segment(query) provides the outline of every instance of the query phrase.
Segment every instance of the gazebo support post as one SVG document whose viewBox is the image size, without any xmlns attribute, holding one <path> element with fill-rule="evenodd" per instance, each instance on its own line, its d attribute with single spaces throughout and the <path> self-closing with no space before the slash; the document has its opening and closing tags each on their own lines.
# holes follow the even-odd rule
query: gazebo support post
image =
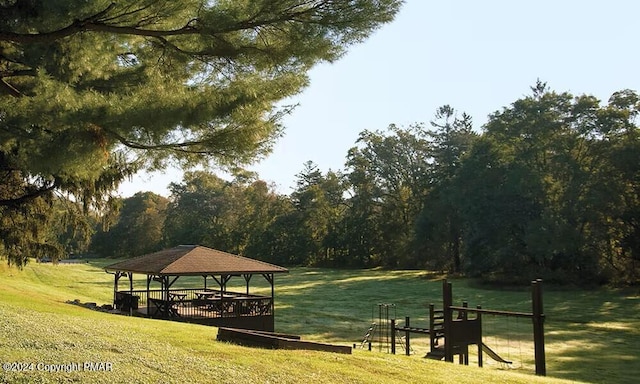
<svg viewBox="0 0 640 384">
<path fill-rule="evenodd" d="M 180 276 L 176 276 L 169 282 L 168 287 L 169 288 L 177 281 Z"/>
<path fill-rule="evenodd" d="M 220 291 L 223 291 L 223 284 L 220 279 L 219 281 L 216 277 L 217 276 L 211 275 L 212 279 L 217 283 L 220 289 Z"/>
<path fill-rule="evenodd" d="M 150 284 L 152 280 L 153 276 L 151 275 L 147 275 L 146 292 L 147 296 L 146 297 L 146 302 L 147 310 L 146 312 L 148 317 L 150 317 Z"/>
<path fill-rule="evenodd" d="M 124 276 L 125 276 L 125 272 L 117 271 L 114 274 L 114 292 L 113 299 L 114 307 L 116 306 L 117 296 L 118 291 L 119 287 L 119 279 Z"/>
<path fill-rule="evenodd" d="M 168 318 L 169 310 L 169 277 L 167 276 L 162 276 L 162 294 L 163 306 L 165 307 L 163 311 L 164 317 Z"/>
<path fill-rule="evenodd" d="M 129 293 L 130 297 L 129 314 L 131 317 L 133 314 L 133 273 L 131 272 L 127 272 L 127 273 L 129 280 L 129 286 L 130 290 Z"/>
<path fill-rule="evenodd" d="M 230 280 L 231 276 L 226 274 L 221 276 L 222 288 L 221 290 L 223 293 L 227 291 L 226 287 L 229 280 Z"/>
<path fill-rule="evenodd" d="M 169 292 L 172 285 L 177 281 L 180 276 L 175 276 L 171 280 L 169 275 L 163 275 L 162 278 L 162 289 L 163 293 L 164 313 L 166 318 L 170 317 L 170 312 L 171 306 Z"/>
<path fill-rule="evenodd" d="M 275 295 L 274 284 L 274 274 L 262 274 L 263 277 L 270 283 L 271 287 L 271 313 L 275 318 L 275 308 L 274 299 Z"/>
<path fill-rule="evenodd" d="M 116 271 L 114 274 L 114 287 L 113 298 L 114 308 L 116 303 L 117 297 L 118 287 L 118 283 L 121 272 L 120 271 Z"/>
<path fill-rule="evenodd" d="M 249 295 L 250 291 L 250 281 L 253 275 L 251 274 L 244 274 L 243 276 L 246 282 L 246 294 Z"/>
</svg>

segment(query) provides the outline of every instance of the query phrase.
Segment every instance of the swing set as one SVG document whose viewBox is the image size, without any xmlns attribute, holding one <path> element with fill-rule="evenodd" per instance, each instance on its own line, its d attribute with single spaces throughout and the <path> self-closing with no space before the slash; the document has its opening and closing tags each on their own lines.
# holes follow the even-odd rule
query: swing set
<svg viewBox="0 0 640 384">
<path fill-rule="evenodd" d="M 429 307 L 429 328 L 421 328 L 411 327 L 409 317 L 405 317 L 405 323 L 404 327 L 396 326 L 395 318 L 390 320 L 391 334 L 404 333 L 404 346 L 406 354 L 410 354 L 410 333 L 428 334 L 430 338 L 430 350 L 425 357 L 449 362 L 453 362 L 454 355 L 459 355 L 459 363 L 469 365 L 469 345 L 477 345 L 478 366 L 483 367 L 483 353 L 487 354 L 490 358 L 507 365 L 512 363 L 499 355 L 483 342 L 482 333 L 482 314 L 489 315 L 532 319 L 536 375 L 546 376 L 546 365 L 544 341 L 544 316 L 542 300 L 542 280 L 537 279 L 531 282 L 532 292 L 532 309 L 531 313 L 486 309 L 480 306 L 471 309 L 465 301 L 461 306 L 453 305 L 452 283 L 443 280 L 443 310 L 436 310 L 432 303 Z M 396 354 L 396 337 L 391 337 L 391 353 Z M 474 317 L 468 315 L 473 313 Z"/>
</svg>

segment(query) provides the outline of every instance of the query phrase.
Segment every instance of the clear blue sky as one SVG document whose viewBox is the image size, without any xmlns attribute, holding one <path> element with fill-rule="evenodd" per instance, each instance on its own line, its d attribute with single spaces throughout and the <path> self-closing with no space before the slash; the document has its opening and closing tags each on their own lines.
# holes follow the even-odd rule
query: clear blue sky
<svg viewBox="0 0 640 384">
<path fill-rule="evenodd" d="M 574 94 L 593 94 L 605 103 L 613 92 L 626 88 L 640 91 L 640 0 L 543 0 L 533 1 L 493 0 L 450 0 L 444 1 L 408 0 L 394 21 L 384 26 L 362 44 L 352 47 L 342 59 L 332 64 L 321 64 L 310 72 L 310 87 L 290 101 L 301 105 L 282 122 L 286 127 L 285 136 L 279 140 L 269 158 L 248 168 L 259 173 L 261 179 L 275 183 L 281 193 L 290 193 L 304 162 L 311 159 L 322 171 L 343 169 L 346 154 L 362 130 L 384 129 L 390 124 L 405 125 L 432 120 L 436 107 L 446 104 L 473 117 L 474 127 L 479 128 L 485 123 L 489 114 L 528 94 L 538 78 L 558 92 L 568 91 Z M 119 189 L 125 198 L 139 191 L 151 191 L 168 196 L 167 184 L 182 181 L 182 171 L 169 169 L 165 174 L 139 175 Z"/>
</svg>

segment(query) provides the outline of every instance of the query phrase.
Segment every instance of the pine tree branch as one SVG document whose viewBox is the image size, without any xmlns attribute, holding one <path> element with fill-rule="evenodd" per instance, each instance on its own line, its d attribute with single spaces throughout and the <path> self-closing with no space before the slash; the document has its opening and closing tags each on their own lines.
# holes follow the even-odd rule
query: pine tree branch
<svg viewBox="0 0 640 384">
<path fill-rule="evenodd" d="M 129 140 L 115 131 L 103 128 L 108 134 L 112 136 L 123 145 L 129 148 L 145 150 L 171 150 L 181 152 L 199 154 L 216 154 L 216 151 L 208 150 L 190 150 L 189 148 L 206 144 L 206 141 L 192 141 L 168 143 L 152 144 L 146 144 Z"/>
<path fill-rule="evenodd" d="M 23 95 L 22 93 L 10 84 L 4 80 L 5 79 L 0 78 L 0 87 L 8 92 L 11 96 L 18 97 L 22 97 Z"/>
<path fill-rule="evenodd" d="M 125 26 L 108 23 L 112 20 L 117 20 L 120 16 L 109 18 L 104 17 L 116 4 L 112 3 L 105 10 L 81 20 L 76 20 L 66 27 L 54 31 L 35 33 L 17 33 L 9 31 L 0 31 L 0 41 L 12 42 L 23 44 L 51 42 L 83 32 L 91 31 L 112 33 L 122 35 L 130 35 L 154 37 L 163 37 L 183 35 L 194 35 L 199 34 L 211 36 L 245 30 L 271 26 L 290 21 L 304 23 L 317 23 L 324 24 L 319 20 L 313 20 L 313 13 L 322 7 L 318 5 L 296 11 L 295 8 L 300 8 L 299 4 L 276 17 L 266 18 L 260 18 L 260 13 L 248 19 L 239 21 L 224 28 L 205 30 L 193 25 L 198 23 L 198 19 L 192 19 L 181 28 L 168 30 L 161 30 L 145 29 L 134 26 Z"/>
<path fill-rule="evenodd" d="M 150 36 L 168 36 L 192 34 L 198 33 L 197 29 L 190 25 L 190 23 L 181 28 L 172 30 L 151 30 L 138 28 L 130 26 L 117 26 L 104 23 L 103 17 L 116 5 L 112 3 L 102 11 L 81 20 L 76 20 L 66 27 L 54 31 L 46 32 L 24 34 L 7 31 L 0 31 L 0 41 L 5 41 L 17 43 L 38 43 L 55 41 L 79 33 L 89 31 L 95 31 L 129 35 Z"/>
<path fill-rule="evenodd" d="M 169 36 L 195 34 L 197 33 L 197 29 L 191 26 L 187 26 L 173 30 L 149 30 L 126 26 L 117 26 L 100 23 L 80 21 L 76 21 L 64 28 L 55 31 L 33 34 L 24 34 L 4 31 L 0 31 L 0 41 L 8 41 L 16 43 L 43 43 L 56 41 L 82 32 L 91 31 L 107 32 L 117 34 L 145 36 L 155 37 L 162 36 Z"/>
<path fill-rule="evenodd" d="M 30 190 L 26 193 L 21 196 L 16 198 L 4 199 L 0 199 L 0 206 L 11 207 L 17 207 L 25 203 L 34 199 L 42 196 L 52 191 L 59 186 L 57 180 L 50 185 L 42 187 L 37 189 Z"/>
</svg>

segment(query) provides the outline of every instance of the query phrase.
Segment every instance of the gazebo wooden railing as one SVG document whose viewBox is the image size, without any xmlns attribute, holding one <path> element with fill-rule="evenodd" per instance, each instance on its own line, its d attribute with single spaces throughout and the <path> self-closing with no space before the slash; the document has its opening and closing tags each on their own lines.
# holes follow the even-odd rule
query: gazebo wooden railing
<svg viewBox="0 0 640 384">
<path fill-rule="evenodd" d="M 160 289 L 142 290 L 124 290 L 116 292 L 116 308 L 138 314 L 151 317 L 186 321 L 204 319 L 237 317 L 268 316 L 272 315 L 272 297 L 253 295 L 243 293 L 206 289 L 184 288 L 186 289 L 172 289 L 168 291 L 168 297 L 163 297 L 167 292 Z"/>
</svg>

